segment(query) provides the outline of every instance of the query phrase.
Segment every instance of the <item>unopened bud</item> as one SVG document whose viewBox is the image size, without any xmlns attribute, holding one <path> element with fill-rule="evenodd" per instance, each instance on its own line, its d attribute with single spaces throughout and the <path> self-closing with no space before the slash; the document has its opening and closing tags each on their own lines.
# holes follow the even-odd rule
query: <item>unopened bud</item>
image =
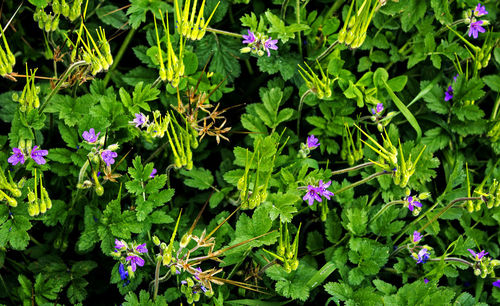
<svg viewBox="0 0 500 306">
<path fill-rule="evenodd" d="M 157 246 L 159 246 L 161 242 L 160 242 L 159 238 L 155 235 L 152 237 L 153 243 Z"/>
<path fill-rule="evenodd" d="M 186 235 L 185 233 L 181 239 L 180 243 L 180 247 L 182 248 L 185 248 L 187 246 L 191 239 L 191 235 L 188 235 L 186 232 Z"/>
</svg>

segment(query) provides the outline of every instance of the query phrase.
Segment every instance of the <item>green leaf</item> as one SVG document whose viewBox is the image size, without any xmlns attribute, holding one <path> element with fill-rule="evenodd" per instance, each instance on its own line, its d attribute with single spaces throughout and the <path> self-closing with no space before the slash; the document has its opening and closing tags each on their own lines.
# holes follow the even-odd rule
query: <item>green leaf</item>
<svg viewBox="0 0 500 306">
<path fill-rule="evenodd" d="M 451 24 L 453 21 L 453 17 L 450 13 L 449 8 L 449 2 L 446 0 L 431 0 L 430 4 L 435 13 L 434 15 L 437 20 L 442 24 Z"/>
<path fill-rule="evenodd" d="M 114 5 L 109 4 L 104 6 L 100 7 L 96 10 L 97 15 L 102 22 L 113 27 L 117 29 L 126 29 L 130 28 L 126 25 L 127 21 L 127 18 L 124 12 Z"/>
<path fill-rule="evenodd" d="M 298 193 L 290 191 L 284 194 L 281 192 L 270 194 L 267 199 L 269 201 L 272 203 L 272 207 L 270 208 L 269 215 L 271 220 L 275 220 L 279 215 L 281 222 L 291 222 L 293 214 L 297 212 L 297 209 L 294 204 L 300 201 L 301 198 Z"/>
<path fill-rule="evenodd" d="M 214 72 L 228 77 L 229 81 L 232 81 L 241 74 L 241 69 L 239 59 L 240 56 L 241 40 L 231 37 L 227 37 L 223 35 L 216 36 L 212 35 L 206 35 L 202 40 L 197 43 L 197 47 L 195 51 L 199 62 L 204 63 L 208 62 L 211 55 L 213 55 L 208 71 Z"/>
<path fill-rule="evenodd" d="M 415 130 L 417 134 L 417 142 L 421 142 L 420 141 L 422 135 L 422 131 L 417 121 L 413 115 L 403 103 L 395 94 L 389 86 L 386 81 L 382 81 L 385 86 L 385 87 L 393 101 L 401 112 L 403 114 L 410 124 Z"/>
<path fill-rule="evenodd" d="M 490 89 L 496 92 L 500 92 L 500 76 L 498 75 L 489 75 L 482 77 L 482 79 L 487 86 L 491 88 Z"/>
<path fill-rule="evenodd" d="M 374 281 L 373 279 L 373 283 L 377 289 L 378 290 L 386 295 L 388 295 L 392 294 L 396 292 L 396 288 L 395 286 L 383 281 L 379 279 L 375 279 Z"/>
<path fill-rule="evenodd" d="M 341 282 L 328 282 L 324 287 L 326 292 L 333 296 L 333 297 L 336 302 L 341 301 L 346 301 L 352 298 L 353 294 L 353 290 L 348 284 Z"/>
<path fill-rule="evenodd" d="M 311 290 L 322 284 L 326 278 L 334 272 L 336 268 L 333 262 L 326 262 L 324 266 L 311 277 L 306 284 L 310 291 Z"/>
<path fill-rule="evenodd" d="M 209 189 L 214 182 L 214 178 L 210 171 L 206 169 L 202 168 L 194 168 L 190 171 L 183 169 L 179 172 L 189 179 L 184 180 L 184 184 L 188 186 L 202 190 Z"/>
<path fill-rule="evenodd" d="M 307 284 L 311 278 L 318 272 L 304 261 L 300 261 L 297 270 L 288 273 L 281 267 L 276 265 L 266 270 L 266 274 L 273 280 L 277 281 L 275 287 L 277 292 L 283 296 L 288 298 L 301 300 L 302 301 L 306 301 L 309 296 L 310 289 Z"/>
<path fill-rule="evenodd" d="M 78 145 L 78 137 L 76 129 L 68 127 L 64 123 L 60 122 L 58 125 L 58 128 L 62 138 L 70 148 L 76 149 Z M 97 135 L 97 130 L 96 133 Z"/>
</svg>

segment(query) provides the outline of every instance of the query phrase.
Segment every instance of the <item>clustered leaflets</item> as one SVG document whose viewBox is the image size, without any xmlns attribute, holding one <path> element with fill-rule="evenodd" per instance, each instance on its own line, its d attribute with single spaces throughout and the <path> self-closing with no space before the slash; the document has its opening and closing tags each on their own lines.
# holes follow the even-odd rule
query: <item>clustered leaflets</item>
<svg viewBox="0 0 500 306">
<path fill-rule="evenodd" d="M 3 28 L 1 28 L 1 33 L 3 44 L 3 48 L 1 44 L 0 45 L 0 75 L 3 77 L 8 77 L 9 74 L 12 73 L 16 60 L 14 55 L 10 49 L 6 38 L 5 32 Z"/>
<path fill-rule="evenodd" d="M 193 168 L 192 149 L 197 148 L 198 144 L 196 132 L 188 124 L 186 118 L 184 126 L 181 126 L 173 113 L 168 113 L 162 117 L 160 111 L 153 111 L 153 121 L 149 122 L 149 117 L 141 113 L 135 113 L 136 118 L 132 121 L 129 122 L 139 128 L 145 128 L 145 134 L 153 138 L 163 138 L 166 133 L 170 147 L 174 156 L 174 167 L 179 168 L 185 167 L 188 171 Z"/>
<path fill-rule="evenodd" d="M 146 261 L 141 257 L 148 252 L 146 245 L 146 243 L 141 244 L 131 243 L 127 243 L 123 240 L 115 239 L 115 249 L 111 255 L 116 258 L 118 258 L 120 262 L 119 273 L 122 280 L 126 280 L 127 277 L 134 278 L 137 267 L 143 267 Z"/>
<path fill-rule="evenodd" d="M 35 85 L 35 74 L 38 69 L 30 70 L 30 74 L 28 74 L 28 67 L 26 62 L 26 84 L 23 89 L 20 97 L 18 93 L 12 93 L 12 99 L 20 104 L 20 108 L 19 108 L 21 112 L 29 112 L 34 109 L 38 109 L 40 106 L 39 94 L 40 92 L 40 87 Z"/>
<path fill-rule="evenodd" d="M 247 46 L 240 49 L 240 53 L 247 53 L 251 52 L 253 54 L 257 54 L 258 56 L 262 56 L 266 54 L 266 52 L 268 57 L 272 56 L 270 50 L 278 50 L 278 45 L 277 47 L 278 40 L 274 39 L 265 34 L 258 32 L 254 33 L 249 29 L 247 29 L 248 35 L 243 35 L 244 40 L 242 42 L 243 44 L 247 44 Z"/>
<path fill-rule="evenodd" d="M 305 82 L 307 87 L 309 88 L 308 90 L 314 94 L 320 99 L 329 99 L 332 95 L 332 90 L 333 82 L 338 79 L 336 78 L 332 80 L 327 76 L 328 71 L 326 75 L 318 61 L 317 63 L 319 67 L 322 79 L 320 80 L 318 76 L 305 61 L 304 63 L 309 71 L 309 72 L 299 65 L 297 66 L 300 68 L 299 73 Z"/>
<path fill-rule="evenodd" d="M 165 25 L 165 21 L 163 17 L 163 13 L 160 11 L 159 13 L 161 18 L 164 31 L 164 35 L 166 36 L 167 54 L 167 67 L 165 68 L 163 57 L 163 52 L 161 46 L 160 40 L 156 23 L 156 18 L 152 19 L 154 20 L 157 43 L 158 61 L 159 59 L 160 69 L 159 74 L 162 81 L 168 81 L 175 88 L 179 85 L 180 79 L 184 74 L 185 70 L 185 66 L 183 61 L 184 53 L 184 47 L 185 42 L 180 35 L 179 42 L 179 50 L 178 57 L 174 52 L 171 41 L 168 17 L 168 11 L 166 14 L 166 27 Z"/>
<path fill-rule="evenodd" d="M 298 256 L 299 236 L 301 225 L 300 223 L 295 236 L 292 242 L 288 228 L 288 223 L 285 223 L 283 231 L 283 222 L 280 222 L 280 226 L 279 233 L 280 235 L 279 242 L 276 253 L 271 252 L 263 248 L 264 251 L 272 256 L 276 259 L 279 260 L 284 269 L 288 273 L 297 270 L 299 263 Z"/>
<path fill-rule="evenodd" d="M 378 11 L 380 7 L 386 4 L 386 1 L 374 0 L 352 0 L 343 28 L 339 31 L 338 38 L 338 43 L 344 43 L 348 46 L 353 49 L 359 48 L 364 42 L 367 36 L 367 29 L 371 22 L 376 11 Z"/>
<path fill-rule="evenodd" d="M 37 216 L 41 213 L 44 214 L 47 210 L 52 208 L 52 202 L 45 187 L 43 185 L 42 179 L 43 175 L 37 176 L 37 169 L 34 170 L 34 175 L 33 190 L 28 186 L 28 212 L 30 216 Z M 38 181 L 40 186 L 38 189 Z"/>
<path fill-rule="evenodd" d="M 198 0 L 194 0 L 193 6 L 191 11 L 191 15 L 189 17 L 190 4 L 191 0 L 186 0 L 184 3 L 184 8 L 180 7 L 178 0 L 175 0 L 174 5 L 175 6 L 176 26 L 175 27 L 178 33 L 188 39 L 195 40 L 201 40 L 204 36 L 207 30 L 208 25 L 220 3 L 220 1 L 218 1 L 215 7 L 206 22 L 205 22 L 204 18 L 205 0 L 203 1 L 199 10 L 197 14 L 196 13 L 197 8 L 196 8 Z"/>
<path fill-rule="evenodd" d="M 478 3 L 474 10 L 470 10 L 466 12 L 466 21 L 469 25 L 468 36 L 471 37 L 471 36 L 475 39 L 479 38 L 478 37 L 478 33 L 484 33 L 486 30 L 481 26 L 485 26 L 488 25 L 488 21 L 482 20 L 477 20 L 476 17 L 480 17 L 488 14 L 488 12 L 484 9 L 486 8 L 479 3 Z"/>
<path fill-rule="evenodd" d="M 32 148 L 32 140 L 20 140 L 18 147 L 13 147 L 13 154 L 9 157 L 8 162 L 13 165 L 17 165 L 18 163 L 23 164 L 30 158 L 35 161 L 36 164 L 42 165 L 46 163 L 44 156 L 48 155 L 48 150 L 42 150 L 36 145 Z"/>
<path fill-rule="evenodd" d="M 122 175 L 112 173 L 111 165 L 115 164 L 115 159 L 118 155 L 115 151 L 119 149 L 119 144 L 112 144 L 105 147 L 105 136 L 98 137 L 101 132 L 95 133 L 95 128 L 90 128 L 89 131 L 83 131 L 82 136 L 84 142 L 92 146 L 88 154 L 85 162 L 79 172 L 78 182 L 76 187 L 80 189 L 85 189 L 94 187 L 97 195 L 102 196 L 105 190 L 99 181 L 100 170 L 104 172 L 103 180 L 106 181 L 117 182 L 116 179 Z M 86 172 L 89 166 L 91 167 L 91 179 L 85 179 Z"/>
</svg>

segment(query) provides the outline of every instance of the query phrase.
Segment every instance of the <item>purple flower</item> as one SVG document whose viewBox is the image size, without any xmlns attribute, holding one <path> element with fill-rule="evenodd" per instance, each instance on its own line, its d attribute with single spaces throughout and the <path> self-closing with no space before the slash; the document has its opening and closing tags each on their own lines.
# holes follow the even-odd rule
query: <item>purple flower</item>
<svg viewBox="0 0 500 306">
<path fill-rule="evenodd" d="M 485 32 L 485 29 L 482 27 L 480 26 L 484 23 L 483 22 L 482 20 L 478 20 L 478 21 L 470 23 L 469 28 L 468 36 L 471 37 L 472 35 L 475 40 L 478 36 L 478 32 L 483 33 Z"/>
<path fill-rule="evenodd" d="M 413 236 L 413 242 L 415 243 L 417 243 L 423 238 L 422 233 L 421 235 L 418 231 L 414 231 Z"/>
<path fill-rule="evenodd" d="M 453 79 L 455 83 L 459 75 L 457 72 L 457 76 L 456 74 L 453 78 Z"/>
<path fill-rule="evenodd" d="M 485 250 L 480 251 L 482 252 L 476 253 L 471 249 L 468 249 L 468 250 L 474 257 L 476 261 L 479 261 L 486 255 L 490 253 L 486 252 L 485 251 Z"/>
<path fill-rule="evenodd" d="M 134 272 L 136 271 L 136 267 L 137 265 L 142 267 L 143 265 L 144 267 L 145 260 L 140 257 L 136 255 L 130 255 L 126 257 L 126 260 L 130 262 L 132 269 L 133 273 Z"/>
<path fill-rule="evenodd" d="M 181 284 L 186 285 L 187 283 L 187 281 L 186 280 L 182 280 L 181 283 Z"/>
<path fill-rule="evenodd" d="M 123 250 L 127 248 L 127 247 L 126 243 L 122 240 L 115 239 L 115 249 L 119 250 L 123 249 Z"/>
<path fill-rule="evenodd" d="M 272 38 L 269 38 L 264 44 L 264 50 L 267 51 L 268 57 L 270 56 L 270 52 L 269 49 L 276 50 L 278 50 L 277 44 L 278 40 L 272 40 Z"/>
<path fill-rule="evenodd" d="M 426 248 L 424 248 L 420 250 L 416 258 L 414 258 L 418 261 L 415 263 L 426 263 L 430 256 L 430 254 Z"/>
<path fill-rule="evenodd" d="M 201 287 L 202 290 L 205 294 L 208 290 L 206 287 L 202 286 Z"/>
<path fill-rule="evenodd" d="M 308 205 L 310 206 L 314 204 L 314 200 L 319 201 L 317 202 L 322 202 L 322 200 L 319 194 L 318 193 L 318 188 L 312 185 L 308 185 L 308 191 L 304 197 L 303 198 L 304 201 L 308 201 Z"/>
<path fill-rule="evenodd" d="M 493 285 L 500 288 L 500 279 L 499 279 L 491 284 L 493 284 Z"/>
<path fill-rule="evenodd" d="M 150 175 L 150 178 L 154 178 L 157 172 L 157 169 L 153 168 L 153 169 Z"/>
<path fill-rule="evenodd" d="M 331 185 L 331 179 L 329 182 L 325 183 L 324 184 L 322 180 L 319 181 L 318 189 L 318 194 L 330 200 L 330 196 L 334 196 L 334 193 L 326 189 L 327 188 Z"/>
<path fill-rule="evenodd" d="M 109 150 L 104 150 L 103 152 L 102 150 L 101 156 L 104 162 L 109 166 L 115 162 L 114 158 L 117 157 L 117 153 Z"/>
<path fill-rule="evenodd" d="M 46 150 L 40 150 L 39 151 L 38 146 L 35 145 L 32 150 L 31 153 L 31 157 L 37 164 L 42 165 L 46 163 L 45 159 L 42 157 L 48 155 L 48 151 Z"/>
<path fill-rule="evenodd" d="M 320 146 L 319 139 L 314 136 L 315 135 L 310 135 L 307 139 L 307 147 L 312 150 Z"/>
<path fill-rule="evenodd" d="M 407 200 L 409 204 L 408 208 L 409 208 L 410 211 L 413 211 L 415 206 L 418 207 L 422 207 L 422 204 L 420 202 L 413 200 L 413 197 L 412 196 L 408 196 Z"/>
<path fill-rule="evenodd" d="M 146 243 L 144 243 L 140 245 L 135 248 L 136 252 L 141 253 L 147 253 L 148 251 L 146 247 Z"/>
<path fill-rule="evenodd" d="M 426 284 L 430 281 L 428 279 L 424 278 L 424 283 Z"/>
<path fill-rule="evenodd" d="M 256 39 L 256 38 L 253 32 L 249 29 L 247 30 L 248 34 L 249 35 L 243 35 L 241 36 L 245 39 L 241 42 L 244 44 L 247 44 L 254 43 Z"/>
<path fill-rule="evenodd" d="M 479 2 L 474 10 L 474 15 L 478 17 L 488 14 L 489 13 L 485 10 L 485 6 L 481 6 L 481 5 Z"/>
<path fill-rule="evenodd" d="M 94 128 L 90 128 L 90 130 L 88 131 L 84 131 L 82 135 L 82 136 L 86 142 L 92 143 L 96 142 L 100 134 L 100 131 L 96 136 Z"/>
<path fill-rule="evenodd" d="M 198 277 L 199 273 L 203 272 L 201 268 L 199 267 L 195 269 L 197 272 L 195 272 L 195 276 L 194 277 L 198 280 L 200 280 L 199 275 Z"/>
<path fill-rule="evenodd" d="M 136 124 L 136 127 L 143 126 L 147 123 L 148 119 L 144 114 L 140 113 L 136 113 L 135 116 L 136 117 L 132 122 Z"/>
<path fill-rule="evenodd" d="M 25 160 L 25 157 L 21 149 L 17 148 L 13 148 L 13 155 L 12 155 L 8 158 L 8 162 L 12 164 L 12 165 L 16 165 L 18 163 L 24 164 Z"/>
<path fill-rule="evenodd" d="M 119 268 L 119 273 L 122 280 L 123 280 L 127 279 L 128 275 L 128 271 L 124 268 L 124 266 L 121 262 Z"/>
<path fill-rule="evenodd" d="M 453 97 L 453 89 L 451 85 L 450 85 L 446 91 L 445 92 L 445 101 L 448 101 L 452 99 Z"/>
<path fill-rule="evenodd" d="M 371 110 L 373 115 L 375 115 L 381 113 L 384 109 L 383 103 L 379 103 L 376 105 L 376 109 L 371 108 L 373 109 Z"/>
</svg>

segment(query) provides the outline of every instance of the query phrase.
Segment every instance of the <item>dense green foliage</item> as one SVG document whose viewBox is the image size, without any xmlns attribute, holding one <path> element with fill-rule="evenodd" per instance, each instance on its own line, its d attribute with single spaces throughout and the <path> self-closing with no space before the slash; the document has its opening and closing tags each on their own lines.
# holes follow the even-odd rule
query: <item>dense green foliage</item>
<svg viewBox="0 0 500 306">
<path fill-rule="evenodd" d="M 274 305 L 315 303 L 357 305 L 477 305 L 500 304 L 500 280 L 495 273 L 500 257 L 500 46 L 498 1 L 390 0 L 129 0 L 33 0 L 1 2 L 0 73 L 3 77 L 0 98 L 0 232 L 0 304 L 18 305 L 115 304 L 132 305 L 201 304 L 212 305 Z"/>
</svg>

